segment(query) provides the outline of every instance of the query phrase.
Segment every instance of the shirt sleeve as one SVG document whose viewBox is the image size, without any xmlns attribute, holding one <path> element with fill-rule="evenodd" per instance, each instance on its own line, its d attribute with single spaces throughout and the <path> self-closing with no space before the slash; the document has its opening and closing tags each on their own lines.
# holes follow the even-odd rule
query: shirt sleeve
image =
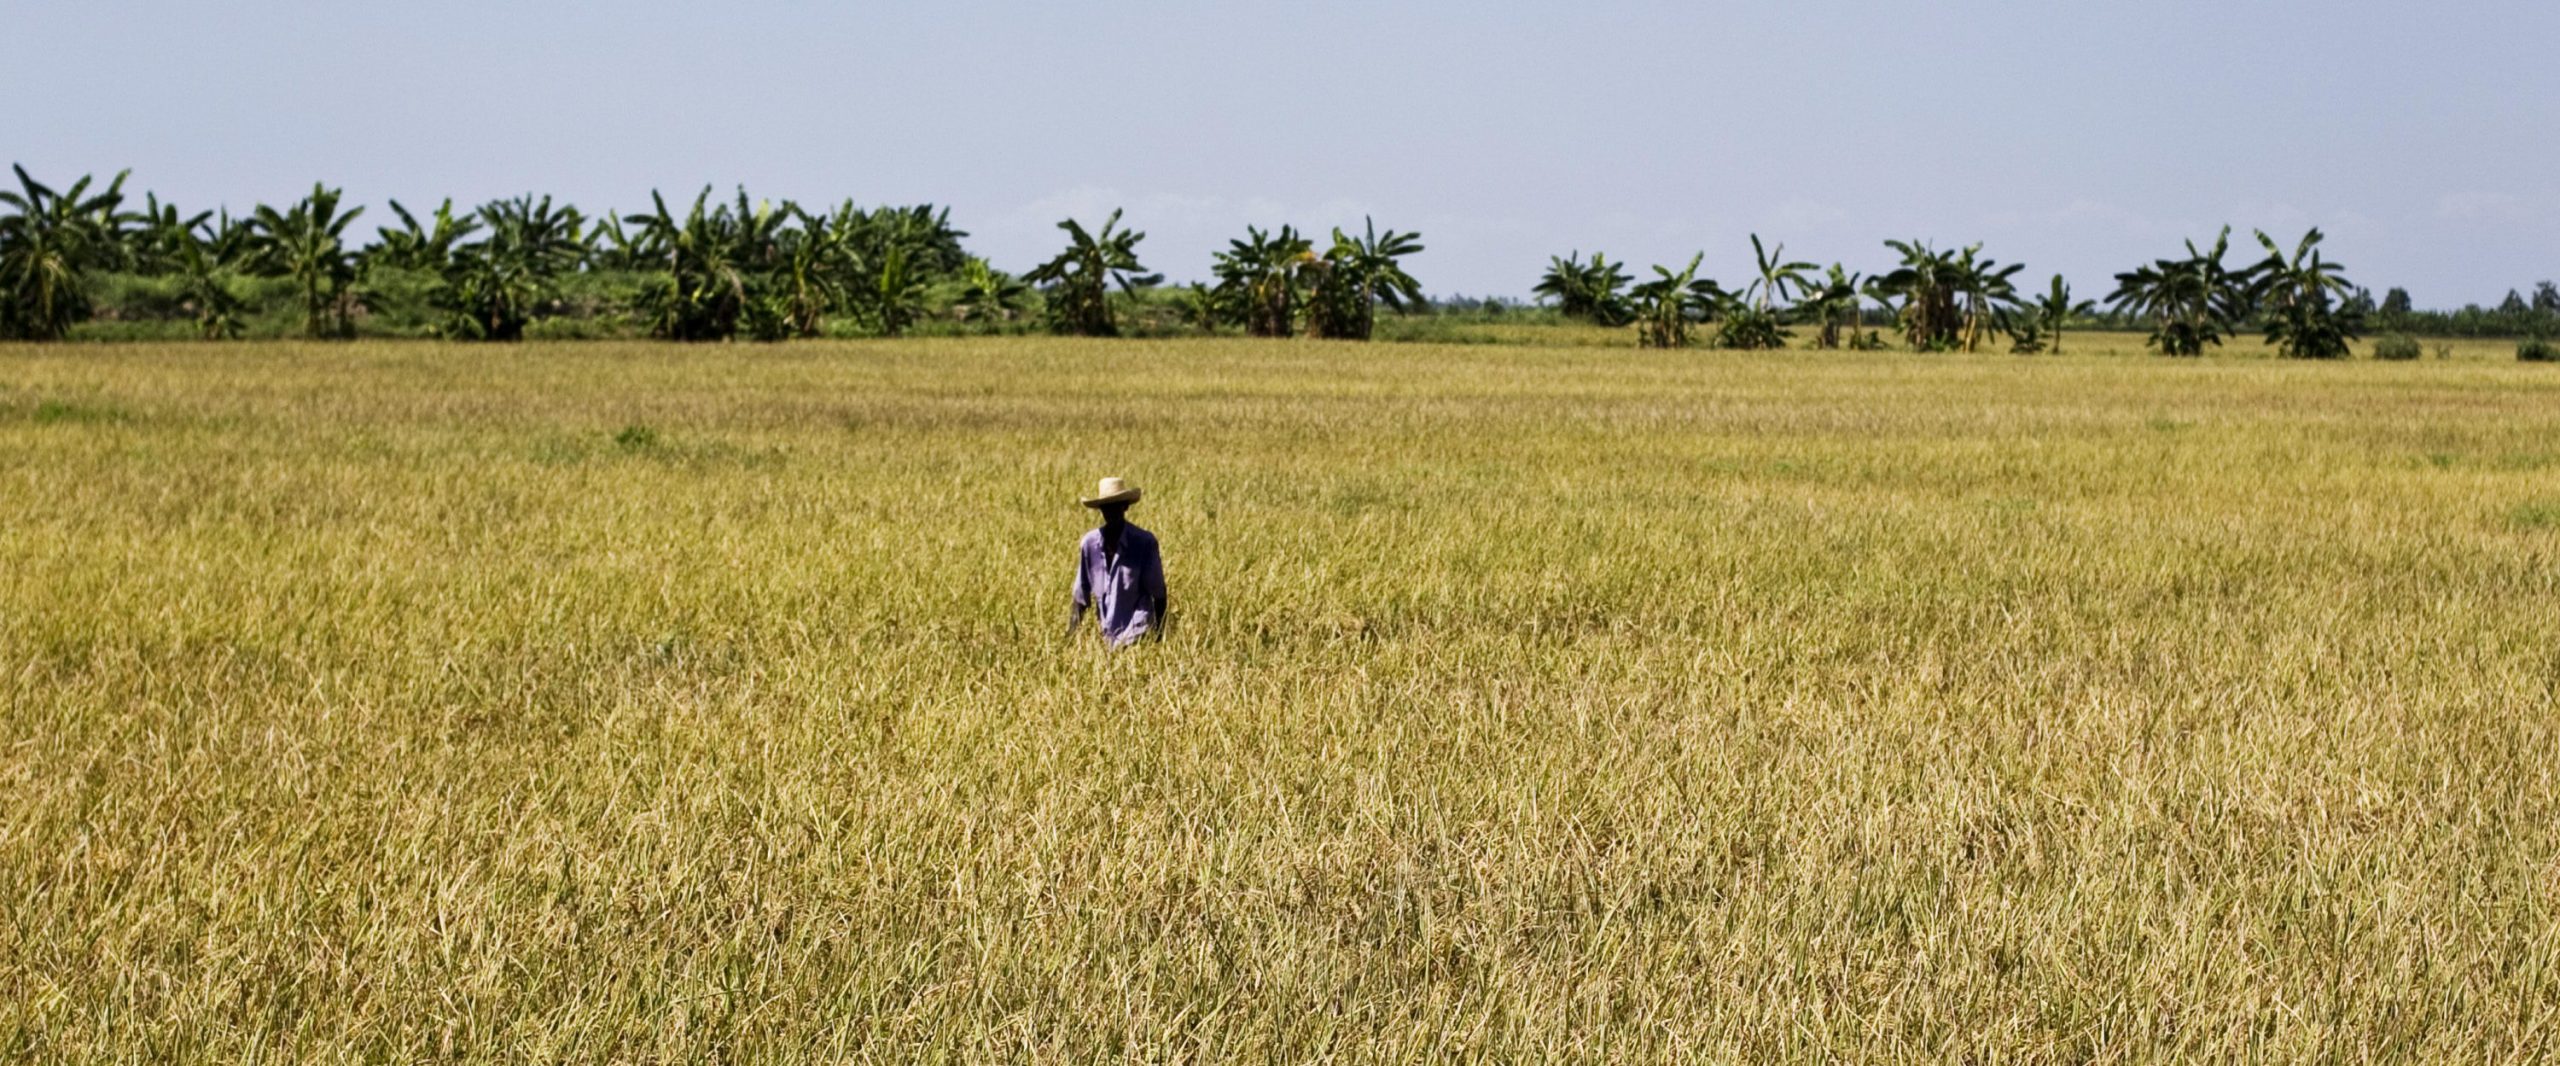
<svg viewBox="0 0 2560 1066">
<path fill-rule="evenodd" d="M 1080 541 L 1077 547 L 1072 592 L 1072 605 L 1079 609 L 1091 606 L 1091 591 L 1089 587 L 1090 568 L 1087 559 L 1086 546 Z"/>
</svg>

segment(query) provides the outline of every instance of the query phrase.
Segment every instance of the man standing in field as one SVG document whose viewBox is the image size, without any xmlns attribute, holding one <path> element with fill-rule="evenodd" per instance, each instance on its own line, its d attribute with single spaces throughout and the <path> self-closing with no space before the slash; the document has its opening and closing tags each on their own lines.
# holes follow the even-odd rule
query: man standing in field
<svg viewBox="0 0 2560 1066">
<path fill-rule="evenodd" d="M 1080 501 L 1100 514 L 1100 527 L 1085 534 L 1080 542 L 1068 634 L 1073 636 L 1089 606 L 1096 610 L 1101 635 L 1112 648 L 1122 648 L 1152 634 L 1160 638 L 1169 603 L 1156 536 L 1125 521 L 1126 510 L 1140 499 L 1142 490 L 1118 477 L 1102 477 L 1095 495 Z"/>
</svg>

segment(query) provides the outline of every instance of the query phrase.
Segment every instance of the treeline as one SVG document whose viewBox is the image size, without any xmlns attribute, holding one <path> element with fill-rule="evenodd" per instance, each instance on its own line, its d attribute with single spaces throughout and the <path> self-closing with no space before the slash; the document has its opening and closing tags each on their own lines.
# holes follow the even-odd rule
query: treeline
<svg viewBox="0 0 2560 1066">
<path fill-rule="evenodd" d="M 817 336 L 849 329 L 893 336 L 929 313 L 1005 321 L 1030 309 L 1027 287 L 966 254 L 945 210 L 917 206 L 808 208 L 791 201 L 714 200 L 707 189 L 681 211 L 654 195 L 650 211 L 594 217 L 545 197 L 522 196 L 458 211 L 450 200 L 419 214 L 392 200 L 393 221 L 360 242 L 355 226 L 363 211 L 323 184 L 292 205 L 256 207 L 245 215 L 186 211 L 147 195 L 137 208 L 123 192 L 124 174 L 101 186 L 86 177 L 58 191 L 20 170 L 17 189 L 0 197 L 0 337 L 51 340 L 91 320 L 146 335 L 176 326 L 203 337 L 384 335 L 508 341 L 530 336 L 648 335 L 683 340 Z"/>
<path fill-rule="evenodd" d="M 2530 302 L 2513 292 L 2497 311 L 2418 312 L 2396 287 L 2380 303 L 2346 277 L 2342 265 L 2324 258 L 2321 231 L 2311 229 L 2289 251 L 2264 232 L 2254 234 L 2264 258 L 2234 260 L 2227 226 L 2208 248 L 2187 241 L 2183 253 L 2119 273 L 2102 311 L 2096 301 L 2077 299 L 2059 274 L 2040 290 L 2021 290 L 2016 280 L 2022 265 L 1998 263 L 1974 245 L 1944 251 L 1922 242 L 1886 241 L 1899 262 L 1872 276 L 1795 260 L 1751 237 L 1756 273 L 1737 289 L 1698 275 L 1702 252 L 1680 268 L 1653 266 L 1654 277 L 1639 283 L 1603 253 L 1554 257 L 1535 290 L 1567 315 L 1603 325 L 1634 327 L 1643 346 L 1674 347 L 1697 344 L 1734 349 L 1784 348 L 1804 329 L 1813 347 L 1880 348 L 1894 340 L 1917 351 L 1974 350 L 2004 342 L 2013 353 L 2060 352 L 2065 328 L 2133 328 L 2149 332 L 2148 345 L 2169 356 L 2196 356 L 2241 331 L 2259 331 L 2283 356 L 2344 359 L 2370 328 L 2393 338 L 2376 353 L 2391 359 L 2417 350 L 2405 335 L 2525 336 L 2519 356 L 2539 360 L 2552 350 L 2540 338 L 2560 330 L 2560 290 L 2544 281 Z"/>
<path fill-rule="evenodd" d="M 102 185 L 87 177 L 58 190 L 15 168 L 18 188 L 0 195 L 0 338 L 121 337 L 430 336 L 464 340 L 644 336 L 685 341 L 1035 330 L 1098 336 L 1218 332 L 1369 340 L 1380 311 L 1502 315 L 1521 308 L 1502 299 L 1430 301 L 1402 261 L 1424 250 L 1418 234 L 1364 227 L 1321 240 L 1288 227 L 1252 228 L 1212 258 L 1213 282 L 1170 287 L 1139 258 L 1144 233 L 1122 227 L 1116 210 L 1097 230 L 1068 219 L 1059 255 L 1016 277 L 967 252 L 946 208 L 924 205 L 815 207 L 702 192 L 680 209 L 653 193 L 648 211 L 594 216 L 534 195 L 415 214 L 397 200 L 367 241 L 339 190 L 316 184 L 300 201 L 246 212 L 185 212 L 148 194 L 134 204 L 121 174 Z M 1753 235 L 1754 274 L 1734 289 L 1699 275 L 1704 253 L 1640 282 L 1603 254 L 1554 257 L 1534 290 L 1558 314 L 1631 331 L 1646 346 L 1881 348 L 2060 352 L 2066 328 L 2139 328 L 2163 354 L 2195 356 L 2240 331 L 2258 331 L 2287 356 L 2343 358 L 2366 333 L 2538 337 L 2560 333 L 2560 289 L 2547 281 L 2492 308 L 2418 311 L 2400 288 L 2376 300 L 2322 255 L 2316 228 L 2288 249 L 2258 232 L 2264 258 L 2234 260 L 2228 228 L 2215 241 L 2122 273 L 2103 302 L 2077 299 L 2059 274 L 2041 288 L 2020 288 L 2021 268 L 1965 248 L 1885 241 L 1897 261 L 1876 275 L 1794 261 Z"/>
<path fill-rule="evenodd" d="M 2414 309 L 2407 291 L 2394 287 L 2376 304 L 2369 293 L 2360 291 L 2356 299 L 2372 312 L 2376 328 L 2397 332 L 2441 337 L 2560 337 L 2560 284 L 2547 280 L 2535 284 L 2530 298 L 2520 291 L 2510 290 L 2498 306 L 2489 309 L 2474 303 L 2452 311 Z"/>
<path fill-rule="evenodd" d="M 1373 336 L 1378 304 L 1407 309 L 1423 303 L 1419 284 L 1398 262 L 1422 249 L 1416 234 L 1336 231 L 1323 248 L 1287 229 L 1218 258 L 1219 285 L 1169 288 L 1138 259 L 1143 233 L 1120 227 L 1118 211 L 1097 230 L 1066 220 L 1067 246 L 1055 257 L 1016 278 L 967 253 L 946 209 L 925 205 L 861 208 L 849 200 L 828 209 L 703 192 L 680 209 L 654 193 L 649 211 L 596 216 L 532 195 L 458 210 L 450 200 L 423 214 L 391 200 L 395 220 L 364 242 L 340 190 L 317 184 L 299 202 L 247 212 L 186 212 L 149 194 L 134 205 L 120 175 L 102 185 L 87 177 L 58 190 L 16 168 L 18 189 L 0 193 L 0 338 L 52 340 L 79 328 L 108 336 L 430 336 L 490 342 L 543 337 L 645 336 L 684 341 L 1029 330 L 1101 336 L 1234 329 L 1362 340 Z"/>
</svg>

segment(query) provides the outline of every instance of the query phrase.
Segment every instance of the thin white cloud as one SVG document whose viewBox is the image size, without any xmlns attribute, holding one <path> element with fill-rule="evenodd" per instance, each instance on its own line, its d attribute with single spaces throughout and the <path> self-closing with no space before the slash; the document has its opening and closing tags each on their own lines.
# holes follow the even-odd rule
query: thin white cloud
<svg viewBox="0 0 2560 1066">
<path fill-rule="evenodd" d="M 2535 221 L 2542 213 L 2538 205 L 2523 197 L 2503 192 L 2476 190 L 2467 190 L 2445 194 L 2438 199 L 2436 215 L 2447 220 L 2501 223 L 2521 223 Z"/>
</svg>

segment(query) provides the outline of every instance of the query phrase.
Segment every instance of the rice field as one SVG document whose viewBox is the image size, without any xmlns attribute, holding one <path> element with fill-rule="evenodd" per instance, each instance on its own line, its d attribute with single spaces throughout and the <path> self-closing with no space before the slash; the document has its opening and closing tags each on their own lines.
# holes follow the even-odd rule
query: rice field
<svg viewBox="0 0 2560 1066">
<path fill-rule="evenodd" d="M 1648 352 L 1557 339 L 1510 345 L 960 339 L 749 346 L 324 344 L 0 347 L 0 1059 L 37 1062 L 2204 1061 L 2540 1062 L 2560 1054 L 2560 375 L 2484 344 L 2405 364 L 2147 358 L 2137 338 L 2070 336 L 2071 356 Z M 1174 607 L 1167 639 L 1117 655 L 1063 635 L 1080 494 L 1108 473 L 1146 487 L 1132 519 L 1163 538 Z"/>
</svg>

